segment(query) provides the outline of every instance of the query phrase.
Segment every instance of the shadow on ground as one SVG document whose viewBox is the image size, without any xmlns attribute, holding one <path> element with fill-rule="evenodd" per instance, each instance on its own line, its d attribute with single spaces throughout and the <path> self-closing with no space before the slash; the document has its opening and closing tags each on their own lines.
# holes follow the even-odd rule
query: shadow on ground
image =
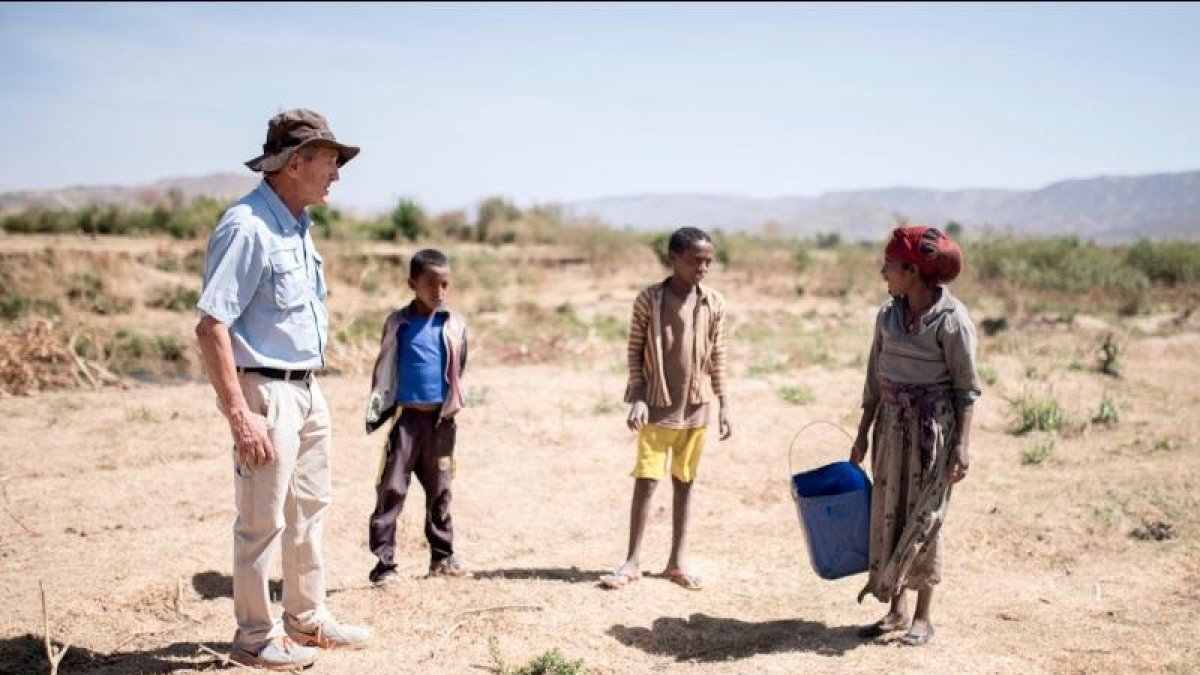
<svg viewBox="0 0 1200 675">
<path fill-rule="evenodd" d="M 697 613 L 688 618 L 660 617 L 649 628 L 614 625 L 606 632 L 624 645 L 640 649 L 649 654 L 670 656 L 679 661 L 716 662 L 778 652 L 802 651 L 828 656 L 838 656 L 865 643 L 856 634 L 858 626 L 828 627 L 823 623 L 798 619 L 761 622 L 749 622 Z"/>
<path fill-rule="evenodd" d="M 106 654 L 78 647 L 69 647 L 58 669 L 62 673 L 97 673 L 105 675 L 116 675 L 140 673 L 159 673 L 189 670 L 221 668 L 222 660 L 200 649 L 201 644 L 221 654 L 228 654 L 230 643 L 177 642 L 165 647 L 142 651 L 118 651 Z M 0 640 L 0 674 L 11 675 L 49 672 L 43 637 L 27 634 L 23 636 Z"/>
<path fill-rule="evenodd" d="M 591 583 L 598 582 L 600 577 L 610 571 L 603 570 L 582 570 L 576 566 L 569 568 L 522 568 L 502 569 L 474 572 L 474 578 L 479 579 L 543 580 L 573 583 Z"/>
<path fill-rule="evenodd" d="M 208 600 L 225 597 L 232 598 L 233 589 L 231 576 L 210 570 L 195 574 L 192 579 L 193 588 L 203 599 Z M 282 595 L 282 580 L 269 580 L 269 591 L 271 599 L 279 599 Z"/>
</svg>

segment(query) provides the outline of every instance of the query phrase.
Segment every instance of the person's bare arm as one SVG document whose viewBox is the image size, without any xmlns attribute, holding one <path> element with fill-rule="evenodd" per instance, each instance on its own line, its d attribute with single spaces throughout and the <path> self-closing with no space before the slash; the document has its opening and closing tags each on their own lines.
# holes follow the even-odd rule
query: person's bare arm
<svg viewBox="0 0 1200 675">
<path fill-rule="evenodd" d="M 949 478 L 952 483 L 957 483 L 967 476 L 969 465 L 969 435 L 973 412 L 973 405 L 956 406 L 957 426 L 957 438 L 953 440 Z"/>
<path fill-rule="evenodd" d="M 226 415 L 240 462 L 255 465 L 267 464 L 274 460 L 274 452 L 267 430 L 265 418 L 251 411 L 239 386 L 228 327 L 211 316 L 203 315 L 196 328 L 196 333 L 205 369 L 219 400 L 222 412 Z"/>
<path fill-rule="evenodd" d="M 719 428 L 719 440 L 727 440 L 732 434 L 732 426 L 731 417 L 725 395 L 718 396 L 719 406 L 719 412 L 718 416 Z"/>
<path fill-rule="evenodd" d="M 852 449 L 849 461 L 857 465 L 861 465 L 867 454 L 869 433 L 875 417 L 877 404 L 874 405 L 864 406 L 857 433 Z"/>
</svg>

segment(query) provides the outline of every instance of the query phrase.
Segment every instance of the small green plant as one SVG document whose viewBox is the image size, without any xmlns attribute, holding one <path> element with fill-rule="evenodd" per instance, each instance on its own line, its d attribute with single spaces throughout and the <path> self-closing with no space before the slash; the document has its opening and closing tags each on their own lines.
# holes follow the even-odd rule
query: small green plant
<svg viewBox="0 0 1200 675">
<path fill-rule="evenodd" d="M 104 291 L 104 284 L 101 279 L 92 274 L 84 272 L 75 275 L 68 284 L 67 296 L 71 303 L 80 308 L 102 315 L 109 315 L 126 313 L 130 311 L 132 304 L 129 300 L 106 295 Z"/>
<path fill-rule="evenodd" d="M 558 648 L 554 648 L 534 658 L 522 667 L 515 667 L 507 662 L 501 653 L 494 637 L 489 637 L 488 642 L 489 655 L 493 662 L 495 672 L 499 675 L 586 675 L 587 672 L 583 664 L 583 659 L 572 661 L 567 660 Z"/>
<path fill-rule="evenodd" d="M 1022 465 L 1039 465 L 1053 454 L 1055 447 L 1055 443 L 1052 438 L 1025 449 L 1022 453 L 1021 461 Z"/>
<path fill-rule="evenodd" d="M 1181 443 L 1179 439 L 1175 438 L 1163 438 L 1155 441 L 1153 445 L 1153 451 L 1166 452 L 1177 450 L 1181 447 Z"/>
<path fill-rule="evenodd" d="M 658 260 L 663 267 L 670 267 L 669 252 L 669 242 L 671 233 L 667 232 L 663 232 L 657 234 L 652 237 L 649 243 L 650 247 Z"/>
<path fill-rule="evenodd" d="M 1118 359 L 1119 353 L 1119 346 L 1115 341 L 1112 334 L 1110 333 L 1105 336 L 1103 344 L 1101 346 L 1099 371 L 1107 375 L 1114 377 L 1120 377 L 1121 369 Z"/>
<path fill-rule="evenodd" d="M 746 373 L 749 377 L 764 377 L 768 375 L 780 372 L 786 368 L 786 363 L 777 355 L 772 353 L 758 357 L 751 362 L 747 368 Z"/>
<path fill-rule="evenodd" d="M 793 261 L 795 265 L 796 271 L 802 273 L 808 270 L 812 265 L 813 261 L 813 257 L 809 250 L 806 246 L 798 246 L 793 255 Z"/>
<path fill-rule="evenodd" d="M 127 420 L 133 422 L 152 423 L 159 422 L 158 418 L 152 410 L 143 406 L 132 410 L 127 411 Z"/>
<path fill-rule="evenodd" d="M 998 373 L 994 367 L 984 365 L 978 368 L 978 373 L 983 382 L 989 386 L 993 386 L 998 380 Z"/>
<path fill-rule="evenodd" d="M 481 387 L 473 387 L 469 387 L 466 396 L 465 405 L 469 407 L 477 407 L 486 405 L 490 394 L 490 388 L 485 386 Z"/>
<path fill-rule="evenodd" d="M 0 296 L 0 320 L 13 320 L 30 314 L 39 315 L 59 315 L 59 309 L 56 303 L 40 299 L 17 295 Z"/>
<path fill-rule="evenodd" d="M 597 338 L 604 341 L 623 343 L 627 341 L 628 337 L 628 327 L 627 322 L 607 315 L 598 315 L 592 319 L 592 329 Z"/>
<path fill-rule="evenodd" d="M 1098 412 L 1091 420 L 1093 424 L 1102 424 L 1110 426 L 1116 425 L 1119 420 L 1119 413 L 1112 399 L 1106 393 L 1101 400 Z"/>
<path fill-rule="evenodd" d="M 795 405 L 807 405 L 815 402 L 816 398 L 812 391 L 806 387 L 799 385 L 797 386 L 786 386 L 779 389 L 780 396 L 786 401 Z"/>
<path fill-rule="evenodd" d="M 1084 364 L 1079 358 L 1074 358 L 1068 365 L 1068 370 L 1073 371 L 1082 371 L 1086 368 Z"/>
<path fill-rule="evenodd" d="M 1017 419 L 1017 423 L 1012 433 L 1019 435 L 1032 431 L 1060 431 L 1064 424 L 1064 414 L 1061 406 L 1055 398 L 1025 397 L 1018 399 L 1009 400 Z"/>
<path fill-rule="evenodd" d="M 157 287 L 152 293 L 147 305 L 152 308 L 164 309 L 170 311 L 182 312 L 194 310 L 199 300 L 199 292 L 194 289 L 181 285 Z"/>
</svg>

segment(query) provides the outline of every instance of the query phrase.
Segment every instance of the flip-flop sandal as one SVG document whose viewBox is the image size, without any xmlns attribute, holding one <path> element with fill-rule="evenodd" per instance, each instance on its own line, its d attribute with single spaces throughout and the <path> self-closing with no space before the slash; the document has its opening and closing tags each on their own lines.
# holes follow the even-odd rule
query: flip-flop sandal
<svg viewBox="0 0 1200 675">
<path fill-rule="evenodd" d="M 601 576 L 599 582 L 601 587 L 614 590 L 623 588 L 636 582 L 641 579 L 641 572 L 634 573 L 624 572 L 619 569 L 612 573 Z"/>
<path fill-rule="evenodd" d="M 910 632 L 905 635 L 900 639 L 901 643 L 907 646 L 918 646 L 926 644 L 933 638 L 935 632 L 932 625 L 927 633 L 916 635 Z"/>
<path fill-rule="evenodd" d="M 872 624 L 859 628 L 857 634 L 860 638 L 869 639 L 880 637 L 886 634 L 910 628 L 911 624 L 907 622 L 891 625 L 887 624 L 883 619 Z"/>
<path fill-rule="evenodd" d="M 703 582 L 699 576 L 692 574 L 683 572 L 682 570 L 675 570 L 664 573 L 665 577 L 672 582 L 688 590 L 697 591 L 703 589 Z"/>
</svg>

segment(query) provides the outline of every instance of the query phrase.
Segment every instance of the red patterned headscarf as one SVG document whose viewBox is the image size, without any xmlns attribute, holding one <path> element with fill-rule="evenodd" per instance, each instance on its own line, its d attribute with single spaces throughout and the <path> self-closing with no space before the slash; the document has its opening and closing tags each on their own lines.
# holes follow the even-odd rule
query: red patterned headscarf
<svg viewBox="0 0 1200 675">
<path fill-rule="evenodd" d="M 963 256 L 957 244 L 937 228 L 925 226 L 913 226 L 907 227 L 895 228 L 885 251 L 886 257 L 902 262 L 910 263 L 916 266 L 921 276 L 940 284 L 947 284 L 959 275 L 963 267 Z"/>
</svg>

